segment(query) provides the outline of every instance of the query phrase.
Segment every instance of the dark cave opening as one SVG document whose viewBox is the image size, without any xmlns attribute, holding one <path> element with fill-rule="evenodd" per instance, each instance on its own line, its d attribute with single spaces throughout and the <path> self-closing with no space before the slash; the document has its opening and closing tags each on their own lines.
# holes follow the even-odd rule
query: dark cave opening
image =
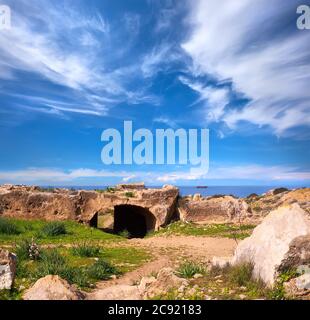
<svg viewBox="0 0 310 320">
<path fill-rule="evenodd" d="M 149 231 L 153 231 L 155 228 L 156 220 L 153 214 L 148 210 L 142 207 L 131 205 L 119 205 L 114 207 L 114 233 L 118 234 L 125 231 L 129 233 L 129 238 L 143 238 Z"/>
<path fill-rule="evenodd" d="M 89 226 L 92 227 L 97 228 L 98 220 L 98 213 L 95 213 L 94 215 L 89 222 Z"/>
</svg>

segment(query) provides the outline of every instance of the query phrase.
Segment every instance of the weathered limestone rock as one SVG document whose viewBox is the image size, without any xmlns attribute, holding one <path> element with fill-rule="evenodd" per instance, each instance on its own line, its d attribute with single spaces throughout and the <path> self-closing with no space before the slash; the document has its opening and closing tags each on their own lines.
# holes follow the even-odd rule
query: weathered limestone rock
<svg viewBox="0 0 310 320">
<path fill-rule="evenodd" d="M 278 271 L 280 272 L 292 269 L 297 266 L 304 266 L 309 265 L 310 268 L 310 234 L 307 235 L 298 237 L 292 240 L 289 246 L 289 250 L 288 251 L 285 255 L 280 266 L 278 267 Z"/>
<path fill-rule="evenodd" d="M 310 300 L 310 273 L 306 273 L 296 278 L 292 279 L 288 282 L 284 283 L 285 292 L 288 297 L 302 298 L 305 299 Z"/>
<path fill-rule="evenodd" d="M 141 183 L 134 183 L 122 184 L 118 184 L 116 187 L 119 189 L 127 190 L 130 189 L 135 189 L 133 190 L 141 189 L 145 189 L 145 185 L 144 182 L 139 182 Z"/>
<path fill-rule="evenodd" d="M 193 198 L 189 197 L 185 197 L 179 200 L 178 205 L 178 209 L 180 220 L 190 222 L 222 223 L 233 222 L 237 222 L 242 221 L 251 216 L 251 214 L 248 210 L 248 205 L 244 200 L 240 199 L 233 198 L 232 196 L 221 196 L 219 197 L 200 198 L 196 197 Z"/>
<path fill-rule="evenodd" d="M 0 248 L 0 290 L 7 289 L 5 290 L 9 290 L 12 288 L 14 281 L 16 269 L 16 255 L 6 250 Z"/>
<path fill-rule="evenodd" d="M 167 293 L 171 289 L 176 289 L 181 286 L 186 287 L 188 286 L 188 281 L 179 277 L 175 275 L 173 269 L 169 268 L 163 268 L 158 272 L 157 278 L 153 277 L 143 277 L 138 285 L 121 285 L 117 284 L 100 290 L 96 290 L 88 294 L 87 295 L 87 300 L 138 300 L 149 299 L 162 294 Z"/>
<path fill-rule="evenodd" d="M 145 292 L 151 284 L 155 282 L 156 280 L 156 278 L 154 277 L 142 277 L 142 278 L 138 287 L 139 290 L 141 294 L 145 293 Z"/>
<path fill-rule="evenodd" d="M 75 288 L 76 287 L 71 286 L 68 282 L 56 275 L 49 275 L 40 279 L 29 289 L 25 293 L 23 297 L 24 300 L 82 300 L 84 295 Z"/>
<path fill-rule="evenodd" d="M 303 188 L 289 191 L 285 191 L 278 193 L 274 194 L 274 189 L 262 196 L 256 197 L 249 197 L 245 199 L 249 205 L 253 215 L 253 217 L 256 217 L 258 221 L 262 221 L 262 219 L 272 211 L 282 206 L 297 203 L 306 211 L 310 214 L 310 188 Z"/>
<path fill-rule="evenodd" d="M 179 288 L 180 286 L 184 286 L 184 287 L 188 285 L 188 281 L 175 275 L 173 269 L 171 268 L 164 268 L 159 271 L 159 272 L 157 276 L 156 281 L 149 281 L 144 293 L 144 299 L 152 298 L 161 294 L 166 293 L 171 289 L 175 288 Z M 146 282 L 146 280 L 143 281 Z"/>
<path fill-rule="evenodd" d="M 101 192 L 80 190 L 78 191 L 73 191 L 65 189 L 44 189 L 36 187 L 4 185 L 0 187 L 0 215 L 11 217 L 29 219 L 62 220 L 74 220 L 86 223 L 97 225 L 97 216 L 101 217 L 102 224 L 100 227 L 104 229 L 113 229 L 114 221 L 114 211 L 116 206 L 126 205 L 127 206 L 134 206 L 144 209 L 145 215 L 150 214 L 154 220 L 149 230 L 157 229 L 169 222 L 172 216 L 175 212 L 176 204 L 179 193 L 178 188 L 171 186 L 165 186 L 160 189 L 146 189 L 141 187 L 124 189 L 125 186 Z"/>
<path fill-rule="evenodd" d="M 142 300 L 142 296 L 137 286 L 123 285 L 115 285 L 99 290 L 97 290 L 87 296 L 87 300 Z"/>
<path fill-rule="evenodd" d="M 292 205 L 282 207 L 270 213 L 263 221 L 260 225 L 255 228 L 251 236 L 240 243 L 236 249 L 232 262 L 234 264 L 247 262 L 253 264 L 254 268 L 253 273 L 254 277 L 262 279 L 267 285 L 272 286 L 279 273 L 289 268 L 296 267 L 302 264 L 310 263 L 309 258 L 309 253 L 310 217 L 297 203 Z"/>
</svg>

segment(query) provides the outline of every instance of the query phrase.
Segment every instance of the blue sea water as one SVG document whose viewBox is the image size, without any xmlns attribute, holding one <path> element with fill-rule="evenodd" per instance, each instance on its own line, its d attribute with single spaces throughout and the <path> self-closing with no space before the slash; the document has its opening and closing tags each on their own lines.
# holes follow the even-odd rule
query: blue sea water
<svg viewBox="0 0 310 320">
<path fill-rule="evenodd" d="M 203 196 L 210 196 L 220 194 L 228 195 L 232 195 L 238 197 L 246 197 L 253 193 L 260 195 L 272 189 L 279 187 L 286 187 L 282 185 L 280 186 L 210 186 L 206 188 L 198 188 L 195 186 L 176 186 L 179 188 L 181 196 L 192 195 L 199 193 Z M 70 187 L 66 186 L 65 188 L 81 189 L 88 190 L 101 189 L 105 189 L 106 186 L 99 187 L 93 186 L 74 186 Z M 162 186 L 148 186 L 151 188 L 159 188 Z M 288 189 L 292 189 L 295 188 L 291 186 L 289 187 L 287 186 Z"/>
<path fill-rule="evenodd" d="M 210 186 L 207 188 L 201 188 L 186 186 L 181 186 L 180 188 L 179 186 L 180 192 L 182 196 L 197 194 L 196 193 L 203 195 L 201 196 L 210 196 L 220 194 L 228 195 L 232 195 L 238 197 L 246 197 L 251 194 L 254 193 L 260 195 L 276 187 L 272 186 L 218 186 Z"/>
</svg>

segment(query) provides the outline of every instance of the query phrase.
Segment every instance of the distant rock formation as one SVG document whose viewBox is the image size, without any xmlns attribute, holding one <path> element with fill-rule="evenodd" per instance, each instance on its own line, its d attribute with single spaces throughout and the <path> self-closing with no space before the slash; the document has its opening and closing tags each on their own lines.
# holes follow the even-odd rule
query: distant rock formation
<svg viewBox="0 0 310 320">
<path fill-rule="evenodd" d="M 294 203 L 298 203 L 304 210 L 310 213 L 310 188 L 302 188 L 290 191 L 284 188 L 279 188 L 277 189 L 271 190 L 265 194 L 260 196 L 254 196 L 246 198 L 245 200 L 248 204 L 250 208 L 254 218 L 261 219 L 267 215 L 272 211 L 284 205 L 289 205 Z"/>
<path fill-rule="evenodd" d="M 142 182 L 137 184 L 124 184 L 104 190 L 91 191 L 54 188 L 42 188 L 34 186 L 24 186 L 4 185 L 0 186 L 0 216 L 28 219 L 63 220 L 73 220 L 106 230 L 118 233 L 126 230 L 139 237 L 143 237 L 147 232 L 156 230 L 169 223 L 172 219 L 196 223 L 241 223 L 258 224 L 272 211 L 283 205 L 298 203 L 306 212 L 310 213 L 310 188 L 288 191 L 284 188 L 277 189 L 260 196 L 254 194 L 244 199 L 226 195 L 219 195 L 203 197 L 199 194 L 191 196 L 180 197 L 178 188 L 171 186 L 165 186 L 161 188 L 146 188 Z"/>
<path fill-rule="evenodd" d="M 231 196 L 213 196 L 204 198 L 199 195 L 195 195 L 192 197 L 190 196 L 180 199 L 178 203 L 178 211 L 180 220 L 188 222 L 196 222 L 217 223 L 238 222 L 242 222 L 248 219 L 252 216 L 247 203 L 242 199 L 237 199 Z"/>
<path fill-rule="evenodd" d="M 66 189 L 46 189 L 35 187 L 4 185 L 0 187 L 0 216 L 28 219 L 43 219 L 51 221 L 56 220 L 73 220 L 86 223 L 97 227 L 100 222 L 100 228 L 114 230 L 116 217 L 119 230 L 126 227 L 126 223 L 130 223 L 130 221 L 124 221 L 124 216 L 129 215 L 131 220 L 137 218 L 138 224 L 141 216 L 141 228 L 146 228 L 145 232 L 155 230 L 169 222 L 176 209 L 176 205 L 179 194 L 179 189 L 173 186 L 168 186 L 158 189 L 130 188 L 110 188 L 106 190 L 92 191 L 87 191 L 83 190 L 73 191 Z M 130 227 L 134 229 L 135 227 L 131 221 Z"/>
</svg>

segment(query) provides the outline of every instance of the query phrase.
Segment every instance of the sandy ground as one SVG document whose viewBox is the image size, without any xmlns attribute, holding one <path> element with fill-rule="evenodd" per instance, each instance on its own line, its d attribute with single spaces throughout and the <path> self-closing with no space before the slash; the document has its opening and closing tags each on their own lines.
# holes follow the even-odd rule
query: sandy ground
<svg viewBox="0 0 310 320">
<path fill-rule="evenodd" d="M 184 260 L 191 260 L 202 263 L 206 263 L 215 256 L 232 256 L 237 243 L 234 239 L 207 237 L 181 236 L 168 236 L 170 237 L 161 236 L 143 239 L 132 239 L 127 242 L 128 246 L 140 247 L 150 251 L 153 255 L 154 259 L 131 272 L 125 274 L 119 278 L 106 281 L 98 282 L 94 291 L 103 289 L 113 285 L 131 285 L 139 282 L 142 277 L 151 275 L 158 272 L 162 268 L 170 266 L 170 267 L 174 267 Z"/>
</svg>

